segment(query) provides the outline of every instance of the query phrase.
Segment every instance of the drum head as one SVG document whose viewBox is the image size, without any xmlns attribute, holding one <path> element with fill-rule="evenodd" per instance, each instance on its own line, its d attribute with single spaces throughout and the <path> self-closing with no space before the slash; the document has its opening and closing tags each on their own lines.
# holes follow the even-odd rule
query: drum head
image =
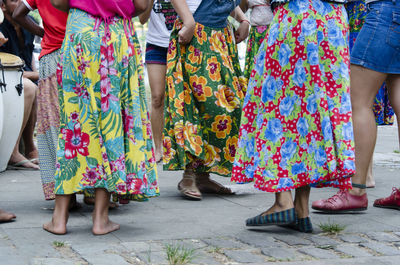
<svg viewBox="0 0 400 265">
<path fill-rule="evenodd" d="M 0 8 L 0 24 L 3 23 L 4 19 L 4 15 L 2 10 Z"/>
<path fill-rule="evenodd" d="M 10 68 L 21 67 L 24 65 L 24 61 L 19 57 L 15 55 L 7 53 L 1 52 L 0 53 L 0 64 L 5 68 Z"/>
</svg>

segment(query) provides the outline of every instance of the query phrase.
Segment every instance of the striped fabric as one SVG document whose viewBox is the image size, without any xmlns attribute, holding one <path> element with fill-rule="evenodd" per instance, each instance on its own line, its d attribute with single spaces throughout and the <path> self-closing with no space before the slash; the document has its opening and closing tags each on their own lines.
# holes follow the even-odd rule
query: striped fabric
<svg viewBox="0 0 400 265">
<path fill-rule="evenodd" d="M 270 214 L 268 214 L 264 216 L 261 214 L 252 218 L 247 219 L 246 222 L 246 226 L 258 226 L 279 225 L 283 225 L 288 224 L 295 223 L 296 219 L 296 216 L 294 208 L 292 208 L 287 210 Z"/>
</svg>

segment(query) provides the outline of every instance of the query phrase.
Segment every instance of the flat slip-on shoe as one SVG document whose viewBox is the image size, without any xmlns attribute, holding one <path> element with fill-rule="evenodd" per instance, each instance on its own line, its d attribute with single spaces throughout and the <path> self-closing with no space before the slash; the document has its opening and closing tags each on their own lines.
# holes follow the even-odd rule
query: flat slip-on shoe
<svg viewBox="0 0 400 265">
<path fill-rule="evenodd" d="M 294 223 L 296 220 L 295 208 L 292 208 L 287 210 L 279 212 L 269 214 L 262 216 L 262 214 L 246 220 L 246 226 L 259 226 L 280 225 L 284 225 Z"/>
<path fill-rule="evenodd" d="M 296 215 L 296 221 L 290 224 L 286 225 L 282 225 L 282 227 L 284 227 L 292 229 L 300 232 L 307 233 L 312 233 L 313 231 L 313 229 L 310 217 L 302 218 L 298 218 Z"/>
</svg>

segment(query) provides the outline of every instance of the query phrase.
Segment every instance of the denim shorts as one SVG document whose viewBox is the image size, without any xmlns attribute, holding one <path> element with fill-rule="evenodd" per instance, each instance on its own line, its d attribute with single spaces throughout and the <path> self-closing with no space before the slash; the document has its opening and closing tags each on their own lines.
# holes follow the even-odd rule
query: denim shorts
<svg viewBox="0 0 400 265">
<path fill-rule="evenodd" d="M 390 74 L 400 74 L 400 0 L 381 0 L 383 1 L 372 2 L 367 5 L 367 14 L 365 22 L 357 38 L 351 53 L 351 63 L 355 65 L 359 65 L 378 72 Z"/>
<path fill-rule="evenodd" d="M 159 64 L 166 65 L 168 48 L 158 46 L 148 43 L 146 45 L 145 64 Z"/>
</svg>

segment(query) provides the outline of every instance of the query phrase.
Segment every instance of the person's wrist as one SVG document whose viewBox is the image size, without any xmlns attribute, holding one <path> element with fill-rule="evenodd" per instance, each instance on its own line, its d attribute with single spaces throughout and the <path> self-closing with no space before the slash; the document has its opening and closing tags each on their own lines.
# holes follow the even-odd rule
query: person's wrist
<svg viewBox="0 0 400 265">
<path fill-rule="evenodd" d="M 241 24 L 245 22 L 249 24 L 250 26 L 250 21 L 246 19 L 243 19 L 238 22 Z"/>
</svg>

